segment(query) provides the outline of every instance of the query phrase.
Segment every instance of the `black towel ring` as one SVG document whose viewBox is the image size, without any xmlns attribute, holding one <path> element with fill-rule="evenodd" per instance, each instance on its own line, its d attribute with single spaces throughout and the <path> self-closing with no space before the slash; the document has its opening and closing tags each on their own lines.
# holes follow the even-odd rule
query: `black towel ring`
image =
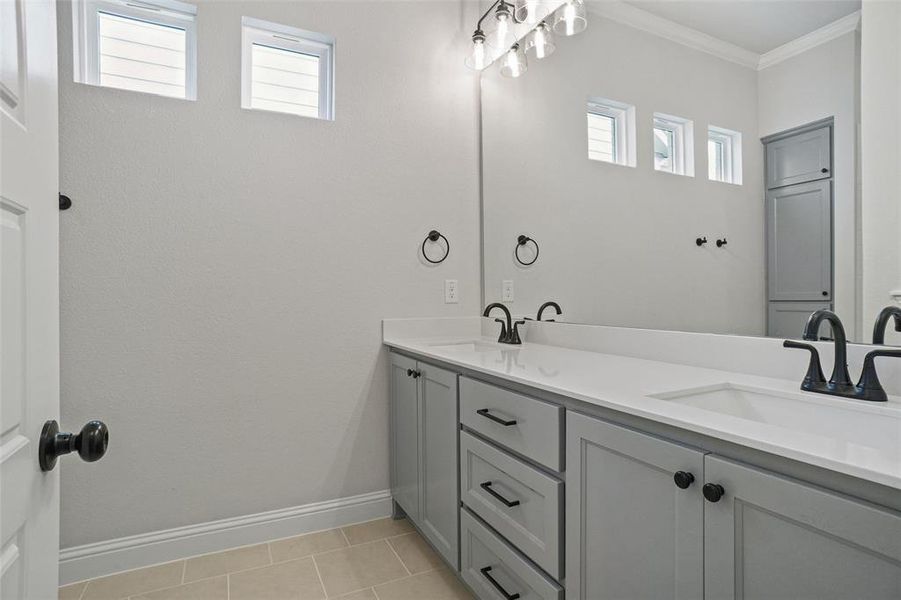
<svg viewBox="0 0 901 600">
<path fill-rule="evenodd" d="M 525 235 L 519 235 L 517 239 L 517 245 L 515 249 L 515 258 L 522 266 L 529 266 L 535 263 L 538 258 L 540 250 L 537 242 L 533 239 Z M 535 246 L 535 257 L 529 262 L 525 262 L 520 258 L 519 253 L 520 248 L 530 242 Z"/>
<path fill-rule="evenodd" d="M 422 254 L 426 261 L 432 264 L 438 264 L 444 261 L 449 256 L 450 246 L 448 239 L 442 234 L 436 230 L 431 230 L 427 235 L 422 244 L 421 249 Z M 446 247 L 445 253 L 440 259 L 436 260 L 429 258 L 425 251 L 426 243 L 430 241 L 433 242 L 438 242 L 439 239 L 443 239 L 445 243 Z"/>
</svg>

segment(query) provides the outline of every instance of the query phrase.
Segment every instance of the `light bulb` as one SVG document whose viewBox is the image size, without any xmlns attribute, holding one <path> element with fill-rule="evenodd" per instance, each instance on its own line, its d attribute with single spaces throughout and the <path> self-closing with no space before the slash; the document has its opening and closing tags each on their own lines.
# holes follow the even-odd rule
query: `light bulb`
<svg viewBox="0 0 901 600">
<path fill-rule="evenodd" d="M 495 24 L 496 28 L 488 36 L 488 44 L 499 50 L 503 50 L 509 48 L 516 40 L 513 34 L 513 18 L 511 13 L 509 4 L 502 0 L 499 4 L 495 12 Z"/>
<path fill-rule="evenodd" d="M 485 45 L 485 38 L 484 33 L 480 30 L 476 30 L 472 37 L 473 44 L 471 53 L 464 62 L 467 67 L 474 70 L 483 70 L 487 65 L 487 55 Z"/>
<path fill-rule="evenodd" d="M 551 31 L 546 22 L 542 21 L 533 31 L 528 38 L 526 45 L 526 53 L 533 53 L 535 58 L 540 59 L 546 58 L 552 54 L 556 48 Z"/>
<path fill-rule="evenodd" d="M 558 12 L 554 24 L 554 30 L 558 33 L 567 36 L 571 36 L 579 33 L 585 29 L 587 25 L 587 16 L 583 0 L 568 0 Z"/>
<path fill-rule="evenodd" d="M 500 71 L 502 76 L 514 78 L 518 77 L 526 71 L 527 67 L 526 56 L 518 44 L 514 44 L 506 53 Z"/>
</svg>

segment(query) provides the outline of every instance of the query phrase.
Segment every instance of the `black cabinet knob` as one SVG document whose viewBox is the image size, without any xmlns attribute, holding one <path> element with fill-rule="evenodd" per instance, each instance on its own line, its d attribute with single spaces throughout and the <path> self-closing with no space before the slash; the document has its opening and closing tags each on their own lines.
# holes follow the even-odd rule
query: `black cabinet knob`
<svg viewBox="0 0 901 600">
<path fill-rule="evenodd" d="M 412 376 L 414 371 L 411 369 L 407 369 L 406 373 L 408 377 Z"/>
<path fill-rule="evenodd" d="M 109 431 L 106 425 L 98 420 L 89 421 L 78 434 L 68 433 L 60 433 L 58 423 L 54 420 L 50 420 L 44 423 L 39 443 L 39 463 L 42 471 L 49 471 L 54 468 L 58 457 L 76 451 L 85 462 L 95 462 L 104 456 L 109 442 Z"/>
<path fill-rule="evenodd" d="M 824 296 L 824 297 L 829 295 L 828 291 L 822 291 L 822 296 Z"/>
<path fill-rule="evenodd" d="M 703 486 L 702 491 L 704 497 L 707 500 L 714 503 L 719 501 L 724 496 L 725 492 L 723 485 L 708 483 Z"/>
<path fill-rule="evenodd" d="M 681 489 L 686 489 L 693 483 L 695 479 L 692 473 L 683 471 L 678 471 L 674 474 L 673 478 L 676 486 Z"/>
<path fill-rule="evenodd" d="M 821 173 L 825 173 L 824 174 L 829 172 L 829 169 L 824 167 L 824 168 L 821 169 Z"/>
<path fill-rule="evenodd" d="M 413 370 L 411 374 L 414 379 L 418 378 L 421 376 L 421 372 L 417 370 Z"/>
</svg>

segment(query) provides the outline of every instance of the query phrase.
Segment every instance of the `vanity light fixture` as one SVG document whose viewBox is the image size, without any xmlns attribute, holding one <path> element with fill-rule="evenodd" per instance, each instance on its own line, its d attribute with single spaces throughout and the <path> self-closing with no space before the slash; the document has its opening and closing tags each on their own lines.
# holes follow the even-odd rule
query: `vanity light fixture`
<svg viewBox="0 0 901 600">
<path fill-rule="evenodd" d="M 525 54 L 519 44 L 513 44 L 507 52 L 503 60 L 500 71 L 501 75 L 506 77 L 515 78 L 523 74 L 527 69 L 527 62 Z"/>
<path fill-rule="evenodd" d="M 538 59 L 544 59 L 552 54 L 556 48 L 550 28 L 545 21 L 541 21 L 538 25 L 529 35 L 526 42 L 526 53 L 532 53 Z"/>
<path fill-rule="evenodd" d="M 557 12 L 554 24 L 554 30 L 559 34 L 567 36 L 573 36 L 585 30 L 587 26 L 587 18 L 585 5 L 583 0 L 568 0 Z"/>
<path fill-rule="evenodd" d="M 583 0 L 568 0 L 557 9 L 555 15 L 549 15 L 548 5 L 551 0 L 514 0 L 514 4 L 507 0 L 496 0 L 480 18 L 472 35 L 472 48 L 464 63 L 470 69 L 481 70 L 499 58 L 501 74 L 506 77 L 518 77 L 527 70 L 526 53 L 532 53 L 536 59 L 543 59 L 551 55 L 556 49 L 552 31 L 571 36 L 584 30 L 588 24 Z M 522 47 L 514 28 L 518 25 L 536 25 L 523 39 Z M 495 28 L 487 32 L 483 28 L 483 22 L 493 13 Z"/>
</svg>

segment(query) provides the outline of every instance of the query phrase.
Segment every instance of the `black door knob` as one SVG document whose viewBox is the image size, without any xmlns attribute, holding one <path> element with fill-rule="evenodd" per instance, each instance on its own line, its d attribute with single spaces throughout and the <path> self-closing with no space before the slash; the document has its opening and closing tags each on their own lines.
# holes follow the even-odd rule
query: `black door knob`
<svg viewBox="0 0 901 600">
<path fill-rule="evenodd" d="M 53 469 L 59 456 L 76 451 L 85 462 L 95 462 L 104 456 L 109 442 L 109 432 L 107 427 L 103 422 L 96 420 L 89 421 L 78 434 L 68 433 L 60 433 L 58 423 L 54 420 L 50 420 L 44 423 L 39 444 L 39 463 L 42 471 L 49 471 Z"/>
<path fill-rule="evenodd" d="M 692 473 L 683 471 L 677 471 L 674 475 L 673 479 L 677 487 L 681 489 L 686 489 L 693 483 L 695 479 Z"/>
<path fill-rule="evenodd" d="M 408 377 L 412 376 L 414 372 L 412 369 L 407 369 L 406 373 Z"/>
<path fill-rule="evenodd" d="M 722 485 L 707 483 L 702 487 L 702 492 L 706 500 L 710 502 L 717 502 L 725 495 L 725 491 Z"/>
<path fill-rule="evenodd" d="M 829 172 L 829 169 L 827 168 L 822 168 L 821 171 L 821 173 L 825 173 L 824 174 Z"/>
<path fill-rule="evenodd" d="M 822 296 L 824 296 L 824 297 L 829 295 L 828 291 L 822 291 Z"/>
</svg>

